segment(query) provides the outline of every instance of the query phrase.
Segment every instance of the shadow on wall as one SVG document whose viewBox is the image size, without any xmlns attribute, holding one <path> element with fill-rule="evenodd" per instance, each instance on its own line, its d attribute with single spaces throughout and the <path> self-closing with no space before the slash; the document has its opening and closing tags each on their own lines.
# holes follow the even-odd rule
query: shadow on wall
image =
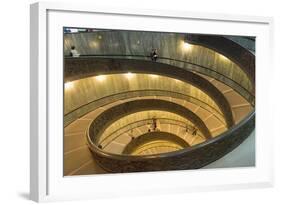
<svg viewBox="0 0 281 205">
<path fill-rule="evenodd" d="M 18 192 L 18 196 L 22 198 L 22 199 L 29 200 L 30 200 L 30 196 L 29 193 L 23 192 L 19 193 Z"/>
</svg>

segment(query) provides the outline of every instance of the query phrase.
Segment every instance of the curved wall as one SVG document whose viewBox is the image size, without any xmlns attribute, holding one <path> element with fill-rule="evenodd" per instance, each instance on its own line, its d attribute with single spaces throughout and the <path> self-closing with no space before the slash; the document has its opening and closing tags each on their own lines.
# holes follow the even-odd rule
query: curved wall
<svg viewBox="0 0 281 205">
<path fill-rule="evenodd" d="M 99 31 L 91 33 L 87 33 L 65 34 L 64 43 L 64 54 L 68 56 L 72 45 L 76 46 L 77 50 L 83 55 L 140 55 L 148 56 L 150 53 L 152 48 L 157 48 L 160 57 L 166 57 L 183 61 L 187 61 L 193 63 L 209 68 L 230 78 L 251 92 L 252 88 L 251 82 L 245 72 L 241 68 L 231 61 L 213 50 L 201 46 L 193 45 L 185 48 L 184 41 L 185 35 L 183 34 L 150 32 L 132 31 Z M 172 65 L 176 62 L 172 61 L 165 62 Z"/>
<path fill-rule="evenodd" d="M 202 143 L 179 151 L 151 156 L 144 157 L 130 156 L 114 155 L 106 153 L 94 146 L 90 147 L 93 153 L 95 158 L 100 165 L 106 170 L 110 172 L 120 173 L 125 172 L 154 171 L 172 170 L 189 169 L 195 169 L 203 167 L 220 158 L 228 153 L 234 149 L 239 145 L 250 135 L 253 130 L 255 126 L 255 112 L 251 112 L 243 121 L 241 121 L 238 125 L 231 128 L 223 134 L 215 138 L 206 141 Z"/>
<path fill-rule="evenodd" d="M 172 152 L 177 151 L 183 149 L 182 147 L 174 143 L 168 141 L 164 141 L 158 140 L 160 141 L 150 142 L 149 142 L 144 145 L 137 150 L 129 154 L 132 155 L 153 155 L 157 153 L 160 154 Z"/>
<path fill-rule="evenodd" d="M 105 143 L 101 143 L 102 149 L 107 152 L 110 153 L 120 154 L 123 150 L 126 145 L 132 141 L 132 136 L 135 139 L 144 134 L 148 133 L 148 129 L 151 128 L 148 123 L 152 124 L 152 119 L 147 119 L 133 123 L 121 130 L 117 130 L 116 134 L 111 135 L 109 139 Z M 196 136 L 192 135 L 193 126 L 189 126 L 188 129 L 191 131 L 186 131 L 186 123 L 169 119 L 159 118 L 158 121 L 161 125 L 157 131 L 165 132 L 168 133 L 173 134 L 181 138 L 185 141 L 191 146 L 207 141 L 198 130 Z"/>
<path fill-rule="evenodd" d="M 224 75 L 226 75 L 237 83 L 241 84 L 245 88 L 249 90 L 252 94 L 254 89 L 251 84 L 249 79 L 246 75 L 243 70 L 239 68 L 236 64 L 212 50 L 205 48 L 201 46 L 192 46 L 188 48 L 184 48 L 182 40 L 184 36 L 180 34 L 162 34 L 162 37 L 157 35 L 153 33 L 150 33 L 150 37 L 152 37 L 150 43 L 155 44 L 151 46 L 160 49 L 159 52 L 160 56 L 166 53 L 169 58 L 174 57 L 173 54 L 181 60 L 187 61 L 210 68 L 217 72 L 221 73 Z M 102 54 L 100 55 L 106 54 L 110 54 L 111 51 L 113 55 L 117 54 L 128 55 L 148 55 L 151 50 L 146 48 L 148 47 L 144 47 L 142 42 L 138 39 L 135 46 L 132 42 L 136 40 L 136 36 L 132 36 L 130 31 L 124 37 L 124 34 L 118 37 L 119 34 L 115 34 L 111 36 L 104 36 L 112 32 L 116 31 L 109 31 L 111 32 L 106 31 L 102 36 L 102 32 L 96 32 L 95 35 L 97 35 L 94 40 L 93 36 L 88 38 L 89 42 L 85 42 L 85 36 L 81 36 L 81 40 L 77 39 L 77 36 L 70 40 L 66 38 L 66 40 L 69 40 L 69 45 L 75 42 L 75 40 L 83 46 L 86 50 L 80 52 L 79 46 L 75 45 L 81 54 Z M 90 101 L 88 97 L 94 93 L 93 90 L 87 93 L 83 93 L 85 89 L 89 87 L 86 83 L 85 85 L 79 86 L 81 90 L 75 91 L 80 94 L 76 97 L 80 97 L 84 98 L 85 105 L 86 105 L 94 101 Z M 181 62 L 176 62 L 171 60 L 164 59 L 166 60 L 161 63 L 165 63 L 181 67 L 185 67 L 185 63 Z M 115 89 L 116 85 L 112 82 L 112 86 L 102 87 L 104 93 L 108 92 L 113 86 Z M 236 109 L 249 105 L 239 104 L 231 107 L 232 113 Z M 168 39 L 169 43 L 168 45 L 163 45 L 162 46 L 161 42 L 164 37 L 167 37 L 166 42 Z M 122 49 L 120 49 L 119 42 L 119 37 L 125 40 L 122 44 Z M 66 83 L 66 87 L 68 86 L 74 88 L 75 80 L 74 82 Z M 65 53 L 67 56 L 69 47 L 65 41 Z M 74 96 L 71 106 L 75 107 L 75 105 L 80 99 L 76 101 Z M 147 38 L 148 36 L 138 36 L 144 39 L 144 41 L 149 42 Z M 240 135 L 239 133 L 232 133 L 233 139 L 237 138 L 237 134 Z M 218 109 L 220 115 L 222 113 L 218 108 L 217 104 L 215 103 L 214 109 Z M 172 38 L 176 38 L 176 43 L 170 43 Z M 82 108 L 78 106 L 70 111 L 68 114 L 77 109 Z M 230 145 L 229 143 L 229 147 L 233 146 L 233 144 L 239 144 L 239 140 Z M 142 91 L 133 86 L 133 91 Z M 120 84 L 125 84 L 125 80 L 118 82 L 117 88 L 120 82 L 123 82 Z M 98 99 L 106 99 L 106 96 L 97 98 Z M 92 48 L 88 48 L 83 45 L 82 44 L 86 44 Z M 130 82 L 128 86 L 130 91 L 131 89 Z M 162 38 L 160 42 L 157 37 Z M 113 62 L 113 65 L 117 65 L 116 62 Z M 141 44 L 144 48 L 139 48 Z M 219 78 L 214 78 L 222 82 Z M 99 85 L 95 81 L 95 86 Z M 221 92 L 225 96 L 226 92 Z M 99 160 L 99 156 L 97 154 L 97 160 Z M 209 50 L 214 53 L 208 53 Z M 199 99 L 193 96 L 191 96 L 195 99 Z M 99 110 L 104 108 L 100 106 Z M 117 94 L 117 93 L 109 95 L 110 96 Z M 117 89 L 119 93 L 120 87 Z M 148 90 L 147 86 L 144 90 Z M 248 134 L 246 130 L 244 134 Z M 209 75 L 213 78 L 215 76 Z M 166 89 L 165 86 L 162 91 Z M 248 101 L 252 103 L 251 99 Z M 209 151 L 214 149 L 212 147 Z M 131 45 L 128 48 L 127 45 Z M 165 46 L 169 46 L 166 49 Z M 246 135 L 242 137 L 246 139 L 245 138 Z M 72 34 L 66 34 L 69 35 L 74 35 Z M 114 74 L 117 75 L 122 75 L 120 74 Z M 130 58 L 129 56 L 125 58 Z M 139 79 L 135 81 L 140 81 Z M 127 91 L 122 92 L 126 93 Z M 238 136 L 239 139 L 241 136 Z M 174 48 L 172 48 L 174 44 Z M 160 58 L 158 62 L 160 62 Z M 251 129 L 253 129 L 251 125 Z M 99 106 L 95 107 L 98 108 Z M 164 50 L 161 49 L 164 48 Z M 123 85 L 120 85 L 122 87 Z"/>
<path fill-rule="evenodd" d="M 65 86 L 65 92 L 64 101 L 65 99 L 64 113 L 67 114 L 73 110 L 82 106 L 90 102 L 109 96 L 115 95 L 119 93 L 123 93 L 142 90 L 158 90 L 176 92 L 181 94 L 188 95 L 192 97 L 200 100 L 213 107 L 217 110 L 220 110 L 214 101 L 207 95 L 203 92 L 197 88 L 191 85 L 178 80 L 173 79 L 168 77 L 156 75 L 140 74 L 130 74 L 131 75 L 128 79 L 127 74 L 115 74 L 111 75 L 96 76 L 70 82 Z"/>
<path fill-rule="evenodd" d="M 164 132 L 150 132 L 144 134 L 133 140 L 129 143 L 127 144 L 122 153 L 122 154 L 133 155 L 140 155 L 148 153 L 144 151 L 148 150 L 153 149 L 160 147 L 160 146 L 163 147 L 163 144 L 166 144 L 165 147 L 170 147 L 174 148 L 171 150 L 167 148 L 164 152 L 160 152 L 162 153 L 174 151 L 181 149 L 183 149 L 190 146 L 186 141 L 176 135 L 170 133 Z M 175 148 L 176 148 L 176 150 L 172 150 Z"/>
<path fill-rule="evenodd" d="M 149 110 L 135 113 L 128 115 L 116 121 L 107 127 L 100 138 L 98 143 L 102 146 L 103 150 L 112 153 L 120 153 L 126 144 L 130 143 L 133 136 L 136 140 L 140 135 L 146 134 L 150 128 L 151 130 L 152 120 L 153 118 L 156 119 L 157 128 L 157 132 L 164 132 L 174 134 L 181 138 L 191 145 L 204 141 L 206 140 L 200 131 L 197 132 L 196 137 L 194 135 L 192 139 L 192 137 L 187 135 L 188 134 L 186 130 L 187 128 L 191 129 L 196 126 L 185 118 L 179 115 L 170 112 L 162 111 L 158 111 Z"/>
<path fill-rule="evenodd" d="M 250 38 L 246 37 L 234 36 L 223 36 L 226 38 L 233 41 L 234 42 L 238 44 L 244 48 L 250 51 L 254 54 L 255 54 L 255 37 Z"/>
<path fill-rule="evenodd" d="M 68 66 L 67 76 L 72 76 L 78 79 L 88 76 L 98 75 L 102 74 L 123 73 L 133 72 L 135 73 L 156 74 L 165 76 L 180 80 L 192 85 L 197 88 L 201 90 L 210 96 L 216 103 L 224 115 L 226 122 L 228 127 L 231 127 L 234 123 L 233 117 L 229 103 L 224 95 L 210 82 L 204 78 L 189 71 L 181 69 L 177 67 L 169 65 L 150 62 L 131 60 L 125 59 L 104 59 L 82 58 L 73 58 L 67 60 Z"/>
<path fill-rule="evenodd" d="M 233 41 L 229 40 L 226 38 L 222 36 L 216 35 L 194 34 L 188 34 L 187 37 L 188 42 L 190 42 L 197 45 L 201 45 L 203 46 L 214 50 L 225 55 L 234 62 L 241 67 L 241 68 L 247 75 L 251 81 L 254 88 L 255 86 L 255 56 L 247 49 L 246 49 Z"/>
<path fill-rule="evenodd" d="M 255 130 L 253 130 L 253 131 L 245 141 L 235 149 L 221 158 L 208 165 L 202 168 L 205 168 L 203 169 L 218 168 L 228 168 L 249 167 L 253 167 L 256 165 L 255 146 Z"/>
<path fill-rule="evenodd" d="M 136 100 L 117 105 L 111 108 L 106 110 L 94 119 L 89 127 L 88 131 L 89 141 L 90 145 L 98 147 L 98 143 L 103 133 L 109 125 L 110 125 L 114 122 L 130 114 L 142 111 L 153 110 L 167 111 L 181 116 L 192 122 L 201 132 L 206 138 L 211 138 L 212 136 L 209 130 L 206 126 L 204 122 L 194 113 L 188 109 L 182 106 L 175 103 L 169 102 L 162 100 L 148 99 L 146 100 Z"/>
<path fill-rule="evenodd" d="M 116 121 L 112 124 L 105 130 L 100 138 L 100 142 L 104 142 L 104 139 L 108 136 L 115 132 L 119 129 L 129 124 L 146 119 L 150 119 L 154 118 L 156 119 L 163 118 L 180 121 L 186 123 L 186 125 L 188 125 L 192 126 L 194 124 L 187 119 L 181 116 L 170 112 L 164 111 L 156 111 L 150 110 L 148 111 L 144 111 L 131 114 L 124 117 Z"/>
</svg>

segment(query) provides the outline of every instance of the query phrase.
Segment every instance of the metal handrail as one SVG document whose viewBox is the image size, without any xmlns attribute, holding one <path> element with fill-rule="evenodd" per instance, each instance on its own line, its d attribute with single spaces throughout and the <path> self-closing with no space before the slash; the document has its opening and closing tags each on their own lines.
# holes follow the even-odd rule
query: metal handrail
<svg viewBox="0 0 281 205">
<path fill-rule="evenodd" d="M 218 110 L 214 107 L 199 99 L 190 95 L 185 94 L 178 92 L 170 91 L 155 89 L 148 89 L 146 90 L 138 90 L 128 91 L 120 93 L 110 95 L 103 97 L 100 98 L 84 104 L 76 108 L 69 112 L 64 114 L 64 116 L 70 115 L 70 114 L 75 112 L 83 107 L 87 106 L 93 103 L 101 101 L 111 97 L 113 97 L 113 99 L 115 99 L 116 96 L 121 95 L 132 93 L 143 92 L 165 92 L 170 94 L 171 93 L 175 95 L 185 96 L 183 97 L 188 98 L 195 100 L 200 107 L 201 108 L 209 112 L 211 111 L 215 111 L 214 117 L 222 123 L 225 124 L 224 118 L 223 115 L 220 110 Z M 106 103 L 101 106 L 105 106 L 113 102 L 116 102 L 117 100 L 113 100 L 115 101 L 110 101 L 110 103 Z M 165 95 L 157 94 L 153 94 L 153 96 L 163 96 Z M 200 104 L 198 103 L 201 103 L 205 106 L 203 106 Z M 119 99 L 118 100 L 122 100 L 123 98 Z M 148 95 L 146 96 L 150 96 L 152 95 Z M 178 99 L 182 99 L 184 98 L 180 98 Z"/>
<path fill-rule="evenodd" d="M 126 125 L 114 131 L 107 135 L 99 141 L 99 144 L 101 144 L 103 148 L 103 149 L 109 145 L 110 143 L 118 138 L 123 134 L 127 132 L 131 129 L 138 128 L 138 127 L 146 125 L 147 122 L 151 122 L 153 120 L 148 118 L 149 119 L 145 119 L 137 121 L 134 122 Z M 161 123 L 161 120 L 172 121 L 180 123 L 182 123 L 181 125 L 177 124 L 168 123 L 173 125 L 178 125 L 180 127 L 185 128 L 187 123 L 183 121 L 173 119 L 163 118 L 157 118 Z M 111 139 L 109 142 L 105 143 L 104 142 L 109 138 L 113 135 L 117 133 L 119 131 L 126 128 L 128 128 L 127 129 Z M 141 123 L 140 126 L 134 127 L 128 127 L 130 126 L 138 123 Z M 202 137 L 202 135 L 198 133 L 197 135 L 201 137 Z M 167 124 L 167 123 L 163 123 L 162 121 L 162 124 Z M 104 143 L 104 146 L 103 144 Z"/>
<path fill-rule="evenodd" d="M 139 161 L 140 160 L 142 161 L 147 159 L 156 158 L 160 158 L 175 157 L 179 155 L 180 154 L 187 154 L 190 152 L 192 152 L 197 149 L 217 142 L 223 139 L 224 138 L 226 138 L 232 134 L 243 128 L 250 122 L 255 119 L 255 111 L 252 111 L 248 116 L 241 121 L 235 126 L 231 127 L 229 130 L 214 138 L 209 139 L 204 142 L 178 151 L 162 154 L 157 154 L 142 156 L 123 155 L 117 154 L 113 154 L 105 151 L 98 148 L 98 146 L 93 143 L 90 136 L 89 131 L 89 127 L 88 129 L 86 135 L 87 133 L 87 138 L 90 149 L 95 153 L 103 157 L 108 157 L 112 159 L 119 160 Z"/>
<path fill-rule="evenodd" d="M 116 173 L 125 172 L 154 171 L 193 169 L 200 168 L 218 159 L 234 149 L 246 139 L 255 127 L 255 111 L 253 111 L 237 125 L 215 138 L 210 139 L 196 145 L 179 150 L 170 152 L 139 156 L 138 155 L 114 154 L 106 152 L 100 149 L 96 146 L 92 144 L 89 134 L 89 130 L 87 130 L 87 138 L 90 150 L 91 150 L 98 164 L 105 170 L 109 172 L 118 172 Z"/>
<path fill-rule="evenodd" d="M 233 83 L 247 93 L 251 98 L 252 99 L 255 99 L 255 96 L 246 88 L 240 85 L 240 84 L 229 77 L 223 74 L 208 67 L 197 64 L 189 61 L 176 59 L 174 58 L 163 57 L 159 56 L 156 62 L 159 63 L 159 60 L 167 60 L 177 62 L 184 63 L 199 67 L 204 69 L 208 71 L 208 72 L 212 72 L 222 77 L 227 79 Z M 113 54 L 88 54 L 86 55 L 80 55 L 79 57 L 75 57 L 75 58 L 110 58 L 114 57 L 116 58 L 120 57 L 122 58 L 126 57 L 129 59 L 139 58 L 144 59 L 151 59 L 151 57 L 147 55 L 133 55 Z M 66 59 L 73 59 L 74 57 L 68 56 L 65 56 Z M 204 75 L 206 73 L 195 70 L 197 72 Z M 233 88 L 235 91 L 239 93 L 240 92 L 236 90 L 238 89 Z M 254 104 L 254 100 L 253 100 L 249 103 Z M 220 79 L 216 79 L 216 80 L 221 81 Z"/>
</svg>

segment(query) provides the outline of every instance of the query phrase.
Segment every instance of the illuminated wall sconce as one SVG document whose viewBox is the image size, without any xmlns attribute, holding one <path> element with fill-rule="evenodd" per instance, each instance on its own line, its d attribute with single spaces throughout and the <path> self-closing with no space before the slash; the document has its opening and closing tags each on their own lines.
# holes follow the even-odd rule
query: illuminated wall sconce
<svg viewBox="0 0 281 205">
<path fill-rule="evenodd" d="M 183 48 L 186 50 L 190 50 L 192 48 L 192 44 L 189 42 L 187 34 L 184 38 L 183 43 Z"/>
<path fill-rule="evenodd" d="M 155 79 L 159 77 L 160 76 L 153 74 L 148 75 L 150 76 L 150 77 Z"/>
<path fill-rule="evenodd" d="M 96 79 L 100 82 L 104 81 L 106 78 L 106 76 L 104 75 L 100 75 L 96 76 Z"/>
<path fill-rule="evenodd" d="M 134 77 L 136 75 L 130 72 L 127 73 L 124 75 L 128 78 L 126 79 L 130 79 Z"/>
<path fill-rule="evenodd" d="M 92 41 L 91 40 L 90 45 L 92 48 L 97 48 L 98 47 L 98 43 L 96 41 Z"/>
<path fill-rule="evenodd" d="M 66 82 L 64 85 L 65 89 L 68 90 L 73 88 L 74 87 L 73 82 Z"/>
<path fill-rule="evenodd" d="M 188 50 L 191 49 L 192 45 L 187 42 L 184 42 L 184 48 Z"/>
</svg>

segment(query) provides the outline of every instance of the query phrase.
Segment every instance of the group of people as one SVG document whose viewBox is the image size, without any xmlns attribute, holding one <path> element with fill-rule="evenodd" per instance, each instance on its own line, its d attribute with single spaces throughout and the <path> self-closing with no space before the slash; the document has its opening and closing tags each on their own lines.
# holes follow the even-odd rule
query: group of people
<svg viewBox="0 0 281 205">
<path fill-rule="evenodd" d="M 190 128 L 191 127 L 187 125 L 186 127 L 186 131 L 187 133 L 191 133 L 193 135 L 191 136 L 196 136 L 197 134 L 198 129 L 194 126 Z"/>
<path fill-rule="evenodd" d="M 156 118 L 152 118 L 152 121 L 151 126 L 148 130 L 148 132 L 160 131 L 159 130 L 159 128 L 157 126 L 157 119 Z"/>
<path fill-rule="evenodd" d="M 149 129 L 148 128 L 148 132 L 152 132 L 159 131 L 159 128 L 157 126 L 157 120 L 156 118 L 152 118 L 152 122 Z M 192 126 L 186 125 L 186 131 L 187 133 L 191 133 L 192 136 L 196 136 L 197 134 L 198 129 L 194 126 L 190 127 Z M 133 139 L 134 141 L 135 137 L 133 133 L 133 130 L 132 129 L 130 133 L 129 134 L 129 135 L 131 138 L 132 141 Z M 98 148 L 101 149 L 103 148 L 102 145 L 98 145 Z"/>
</svg>

